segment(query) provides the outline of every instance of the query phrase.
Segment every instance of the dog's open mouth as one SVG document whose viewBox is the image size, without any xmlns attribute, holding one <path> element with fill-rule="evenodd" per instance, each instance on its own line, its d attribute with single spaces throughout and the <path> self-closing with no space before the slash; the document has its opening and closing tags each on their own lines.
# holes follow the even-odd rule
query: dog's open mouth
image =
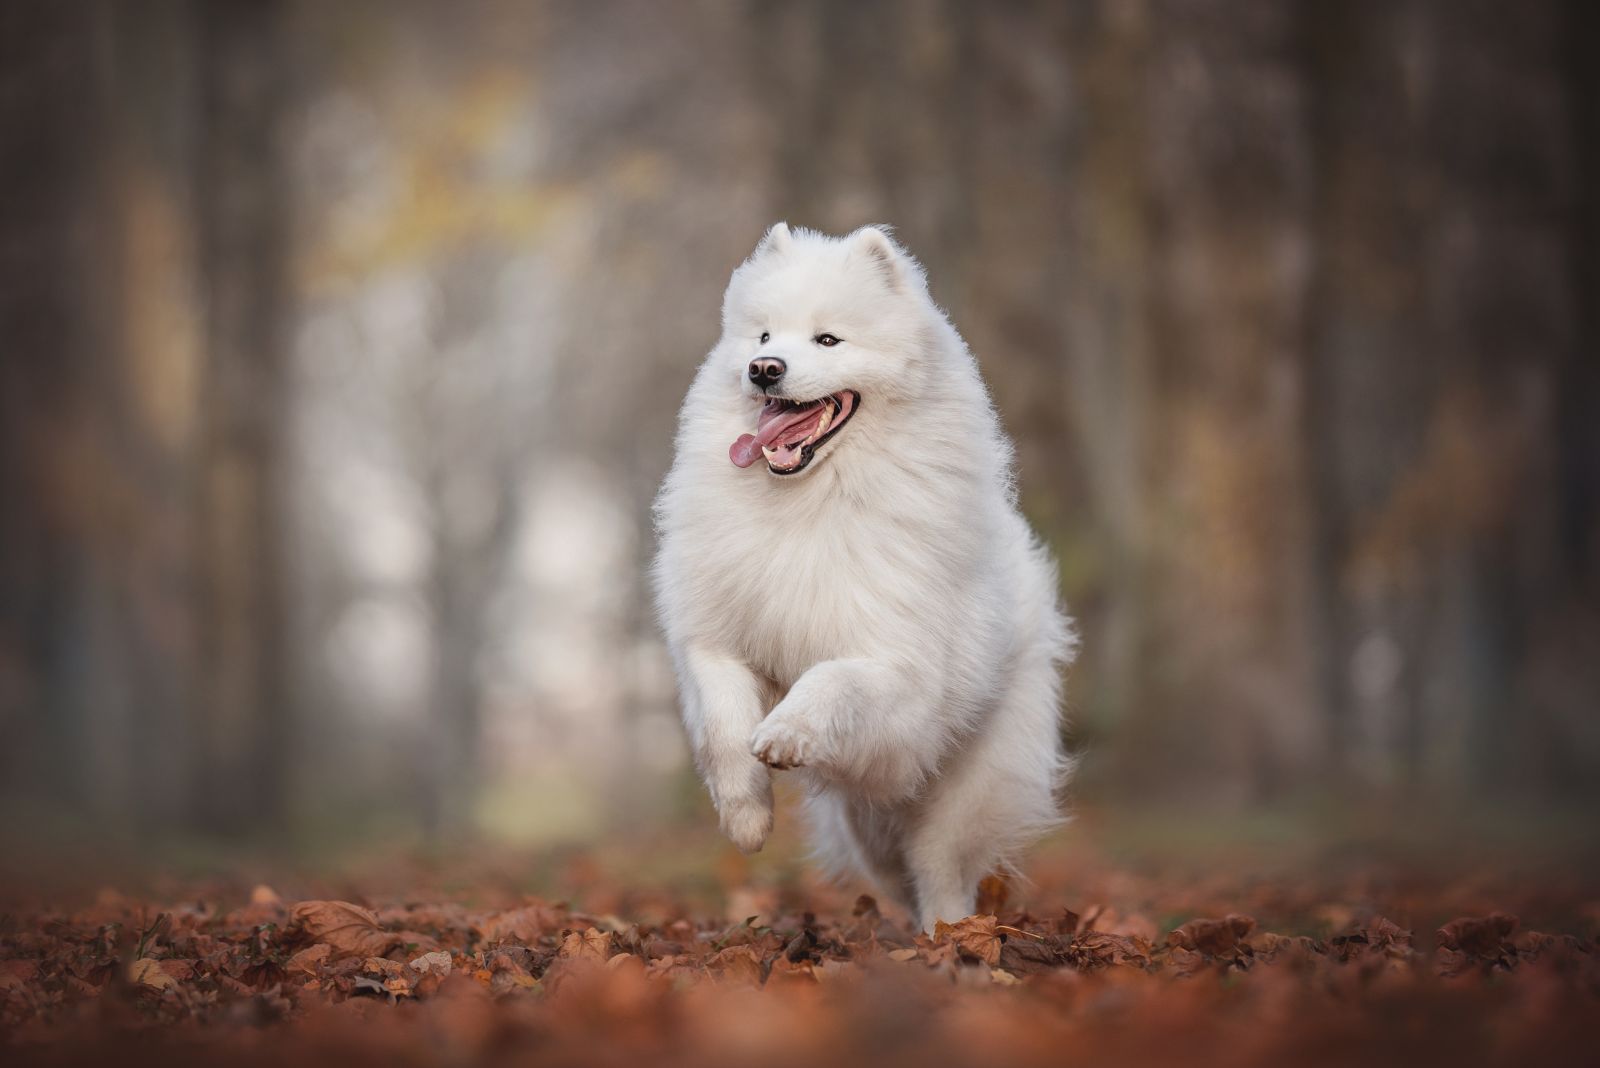
<svg viewBox="0 0 1600 1068">
<path fill-rule="evenodd" d="M 756 434 L 743 434 L 730 446 L 729 457 L 735 465 L 744 468 L 753 464 L 758 456 L 764 456 L 771 472 L 782 475 L 797 473 L 809 464 L 816 450 L 839 431 L 854 413 L 860 402 L 859 394 L 851 389 L 815 400 L 802 402 L 774 398 L 768 401 L 761 410 Z"/>
</svg>

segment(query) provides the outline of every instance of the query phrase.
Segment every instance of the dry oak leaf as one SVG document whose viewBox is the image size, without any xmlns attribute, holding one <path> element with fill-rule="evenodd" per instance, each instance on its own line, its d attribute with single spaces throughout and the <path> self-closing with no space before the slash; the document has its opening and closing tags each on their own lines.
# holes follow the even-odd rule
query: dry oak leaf
<svg viewBox="0 0 1600 1068">
<path fill-rule="evenodd" d="M 1212 919 L 1194 919 L 1173 930 L 1166 938 L 1169 946 L 1200 952 L 1213 956 L 1222 956 L 1237 950 L 1242 942 L 1256 926 L 1256 921 L 1249 917 L 1235 914 L 1231 914 L 1220 920 Z"/>
<path fill-rule="evenodd" d="M 1161 936 L 1157 926 L 1149 917 L 1136 913 L 1123 913 L 1106 906 L 1096 906 L 1083 917 L 1080 930 L 1084 933 L 1093 931 L 1139 938 L 1154 943 Z"/>
<path fill-rule="evenodd" d="M 760 986 L 764 978 L 761 957 L 753 947 L 746 945 L 723 948 L 708 962 L 711 969 L 723 979 Z"/>
<path fill-rule="evenodd" d="M 386 979 L 400 978 L 404 976 L 405 965 L 382 957 L 373 956 L 365 959 L 362 966 L 362 971 L 371 975 L 381 976 Z"/>
<path fill-rule="evenodd" d="M 448 951 L 435 951 L 423 954 L 409 963 L 409 967 L 425 975 L 430 974 L 449 975 L 452 969 L 452 958 Z"/>
<path fill-rule="evenodd" d="M 38 961 L 26 959 L 0 960 L 0 990 L 16 988 L 37 977 L 39 972 Z"/>
<path fill-rule="evenodd" d="M 332 947 L 326 943 L 316 943 L 292 955 L 286 963 L 286 970 L 290 973 L 299 973 L 315 977 L 321 964 L 328 960 L 332 952 Z"/>
<path fill-rule="evenodd" d="M 165 958 L 159 961 L 160 966 L 167 975 L 180 982 L 194 979 L 196 975 L 196 967 L 197 961 L 183 958 Z"/>
<path fill-rule="evenodd" d="M 1507 949 L 1503 944 L 1515 931 L 1519 924 L 1518 917 L 1496 912 L 1484 917 L 1458 917 L 1437 930 L 1437 940 L 1442 947 L 1480 957 L 1498 957 Z"/>
<path fill-rule="evenodd" d="M 547 933 L 559 932 L 568 920 L 564 909 L 544 904 L 536 903 L 519 908 L 490 914 L 477 919 L 471 927 L 485 943 L 492 944 L 508 940 L 530 943 Z"/>
<path fill-rule="evenodd" d="M 497 996 L 522 991 L 537 989 L 540 983 L 510 953 L 496 952 L 489 955 L 486 961 L 487 969 L 476 972 L 476 978 L 488 985 L 491 992 Z"/>
<path fill-rule="evenodd" d="M 581 933 L 574 931 L 567 934 L 562 941 L 557 954 L 562 959 L 590 960 L 604 962 L 611 956 L 612 942 L 611 935 L 591 926 Z"/>
<path fill-rule="evenodd" d="M 1002 948 L 1001 963 L 1005 969 L 1015 975 L 1024 975 L 1051 970 L 1059 964 L 1058 940 L 1051 938 L 1042 938 L 1025 931 L 1017 932 L 1025 937 L 1018 937 L 1010 933 L 1012 929 L 1007 931 L 1008 937 Z"/>
<path fill-rule="evenodd" d="M 1089 965 L 1117 965 L 1130 964 L 1141 966 L 1148 964 L 1152 947 L 1145 939 L 1135 936 L 1112 934 L 1096 931 L 1088 931 L 1078 936 L 1069 946 L 1067 952 L 1068 958 L 1080 966 Z"/>
<path fill-rule="evenodd" d="M 992 968 L 999 964 L 1002 945 L 1000 936 L 996 929 L 998 921 L 994 915 L 973 915 L 950 925 L 941 921 L 935 923 L 934 940 L 937 944 L 947 942 L 954 945 L 961 953 L 982 961 Z"/>
<path fill-rule="evenodd" d="M 1010 885 L 1006 877 L 999 873 L 991 873 L 980 881 L 977 898 L 977 914 L 997 914 L 1003 910 L 1010 896 Z"/>
<path fill-rule="evenodd" d="M 315 941 L 327 943 L 335 955 L 369 957 L 382 956 L 399 944 L 399 936 L 384 930 L 371 910 L 343 901 L 307 901 L 296 905 L 291 913 L 292 920 L 304 928 Z"/>
<path fill-rule="evenodd" d="M 177 987 L 177 981 L 163 969 L 160 961 L 150 958 L 142 958 L 129 965 L 128 978 L 136 984 L 158 990 L 170 989 Z"/>
</svg>

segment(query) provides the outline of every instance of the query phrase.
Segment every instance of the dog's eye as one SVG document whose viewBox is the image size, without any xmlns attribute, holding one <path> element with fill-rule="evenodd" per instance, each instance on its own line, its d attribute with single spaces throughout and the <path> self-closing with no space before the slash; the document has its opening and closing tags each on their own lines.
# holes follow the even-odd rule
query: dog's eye
<svg viewBox="0 0 1600 1068">
<path fill-rule="evenodd" d="M 837 345 L 841 341 L 835 336 L 828 333 L 824 333 L 814 337 L 814 342 L 825 347 L 832 347 Z"/>
<path fill-rule="evenodd" d="M 760 344 L 766 344 L 770 339 L 770 332 L 763 332 L 760 336 Z"/>
</svg>

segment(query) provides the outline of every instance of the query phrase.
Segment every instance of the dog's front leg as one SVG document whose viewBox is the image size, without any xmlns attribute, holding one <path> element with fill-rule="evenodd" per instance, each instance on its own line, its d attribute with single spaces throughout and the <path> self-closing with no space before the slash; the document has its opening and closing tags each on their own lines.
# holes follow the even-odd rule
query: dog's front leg
<svg viewBox="0 0 1600 1068">
<path fill-rule="evenodd" d="M 680 659 L 684 676 L 684 716 L 697 762 L 718 813 L 722 832 L 745 853 L 761 849 L 773 825 L 773 796 L 770 770 L 750 753 L 748 743 L 751 730 L 760 722 L 763 707 L 759 680 L 749 668 L 735 658 L 695 645 L 687 645 Z"/>
<path fill-rule="evenodd" d="M 751 736 L 750 750 L 763 764 L 780 769 L 807 766 L 826 776 L 846 780 L 878 800 L 895 801 L 912 795 L 937 765 L 946 733 L 933 717 L 934 703 L 922 684 L 909 673 L 883 662 L 870 659 L 841 659 L 818 663 L 805 672 Z"/>
</svg>

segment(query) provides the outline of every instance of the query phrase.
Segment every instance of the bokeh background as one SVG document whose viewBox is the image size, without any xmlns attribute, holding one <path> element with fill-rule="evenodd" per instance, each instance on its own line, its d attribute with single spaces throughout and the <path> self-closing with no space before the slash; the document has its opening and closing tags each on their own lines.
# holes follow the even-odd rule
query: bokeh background
<svg viewBox="0 0 1600 1068">
<path fill-rule="evenodd" d="M 4 0 L 0 17 L 0 818 L 7 842 L 592 841 L 628 829 L 710 821 L 677 725 L 672 680 L 647 599 L 650 515 L 683 389 L 715 337 L 726 276 L 775 219 L 832 231 L 892 223 L 975 350 L 1019 451 L 1022 504 L 1056 554 L 1084 649 L 1069 678 L 1070 740 L 1085 758 L 1075 800 L 1085 811 L 1162 811 L 1240 819 L 1293 811 L 1492 813 L 1528 833 L 1600 799 L 1600 7 L 1583 0 L 1082 0 L 980 3 L 955 0 L 416 2 Z"/>
</svg>

